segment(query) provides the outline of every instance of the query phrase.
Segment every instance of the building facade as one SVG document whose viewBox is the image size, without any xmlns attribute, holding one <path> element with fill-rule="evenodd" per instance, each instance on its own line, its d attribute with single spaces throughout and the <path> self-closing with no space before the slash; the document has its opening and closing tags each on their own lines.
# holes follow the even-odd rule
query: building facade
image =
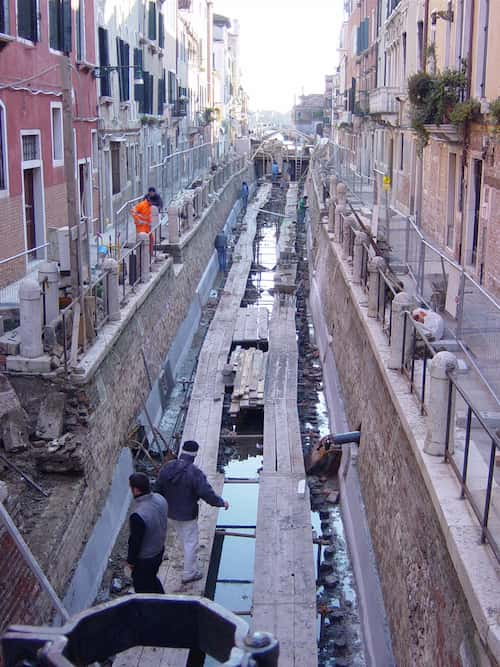
<svg viewBox="0 0 500 667">
<path fill-rule="evenodd" d="M 75 174 L 77 185 L 77 206 L 80 217 L 90 221 L 97 215 L 98 192 L 95 172 L 97 164 L 96 143 L 97 124 L 95 83 L 91 73 L 95 55 L 93 2 L 86 0 L 38 3 L 34 0 L 3 0 L 0 18 L 0 187 L 0 228 L 1 232 L 0 259 L 15 258 L 0 264 L 0 287 L 16 281 L 39 264 L 47 256 L 50 231 L 68 225 L 65 167 L 65 148 L 63 138 L 63 68 L 70 64 L 71 74 L 68 92 L 72 99 L 72 122 L 74 138 Z M 5 299 L 17 298 L 14 293 Z"/>
</svg>

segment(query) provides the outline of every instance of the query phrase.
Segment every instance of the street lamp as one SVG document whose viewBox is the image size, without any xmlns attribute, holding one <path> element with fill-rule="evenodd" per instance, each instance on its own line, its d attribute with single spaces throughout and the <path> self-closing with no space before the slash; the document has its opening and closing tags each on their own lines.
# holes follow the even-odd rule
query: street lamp
<svg viewBox="0 0 500 667">
<path fill-rule="evenodd" d="M 91 75 L 95 78 L 102 78 L 106 76 L 109 72 L 115 71 L 119 71 L 125 69 L 134 69 L 134 85 L 144 85 L 143 73 L 141 68 L 133 65 L 126 66 L 114 65 L 106 65 L 104 66 L 99 66 L 94 68 Z"/>
</svg>

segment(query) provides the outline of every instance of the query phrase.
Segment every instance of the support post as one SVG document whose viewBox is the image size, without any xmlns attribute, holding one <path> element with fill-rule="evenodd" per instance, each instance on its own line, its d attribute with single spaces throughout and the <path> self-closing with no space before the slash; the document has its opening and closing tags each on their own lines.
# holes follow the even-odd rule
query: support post
<svg viewBox="0 0 500 667">
<path fill-rule="evenodd" d="M 108 319 L 111 321 L 117 321 L 121 319 L 120 306 L 119 281 L 119 266 L 117 261 L 110 257 L 108 257 L 103 264 L 103 268 L 107 273 L 107 291 L 108 313 Z"/>
<path fill-rule="evenodd" d="M 395 370 L 400 370 L 402 366 L 402 361 L 406 359 L 410 347 L 411 337 L 409 330 L 408 330 L 411 325 L 407 324 L 407 328 L 406 337 L 404 334 L 405 322 L 404 311 L 411 311 L 413 304 L 412 298 L 406 292 L 400 292 L 394 298 L 391 305 L 392 311 L 392 326 L 388 367 Z M 403 355 L 403 340 L 405 340 L 405 349 Z"/>
<path fill-rule="evenodd" d="M 353 232 L 352 226 L 354 221 L 353 216 L 343 213 L 343 240 L 342 245 L 344 259 L 348 259 L 350 256 L 350 236 Z"/>
<path fill-rule="evenodd" d="M 427 406 L 428 414 L 428 421 L 424 449 L 426 453 L 435 456 L 444 456 L 446 446 L 447 432 L 449 427 L 448 453 L 453 453 L 454 447 L 455 413 L 455 398 L 454 391 L 450 401 L 449 393 L 451 388 L 448 373 L 455 371 L 458 364 L 456 356 L 449 352 L 443 351 L 438 353 L 431 359 L 430 374 L 429 401 Z"/>
<path fill-rule="evenodd" d="M 368 263 L 369 282 L 368 301 L 368 317 L 376 318 L 378 314 L 379 284 L 380 276 L 380 272 L 384 272 L 386 267 L 386 261 L 381 257 L 377 256 L 370 259 Z"/>
<path fill-rule="evenodd" d="M 331 197 L 328 201 L 328 234 L 334 234 L 335 230 L 335 205 L 334 201 Z"/>
<path fill-rule="evenodd" d="M 47 325 L 56 319 L 59 313 L 59 269 L 56 262 L 45 261 L 41 263 L 38 273 L 38 280 L 40 284 L 44 283 L 45 305 L 45 324 Z"/>
<path fill-rule="evenodd" d="M 363 255 L 363 246 L 368 243 L 368 236 L 363 232 L 358 231 L 354 231 L 355 237 L 354 241 L 353 262 L 353 284 L 361 284 L 362 267 Z"/>
<path fill-rule="evenodd" d="M 137 238 L 140 243 L 140 282 L 145 282 L 149 281 L 151 269 L 150 264 L 150 244 L 149 235 L 145 233 L 139 233 Z"/>
<path fill-rule="evenodd" d="M 21 283 L 19 290 L 20 316 L 20 335 L 21 339 L 20 348 L 21 355 L 29 359 L 33 359 L 43 355 L 42 334 L 42 299 L 40 286 L 36 280 L 32 278 L 26 278 Z"/>
<path fill-rule="evenodd" d="M 168 208 L 168 236 L 170 244 L 175 244 L 179 243 L 179 220 L 178 209 L 175 205 Z"/>
</svg>

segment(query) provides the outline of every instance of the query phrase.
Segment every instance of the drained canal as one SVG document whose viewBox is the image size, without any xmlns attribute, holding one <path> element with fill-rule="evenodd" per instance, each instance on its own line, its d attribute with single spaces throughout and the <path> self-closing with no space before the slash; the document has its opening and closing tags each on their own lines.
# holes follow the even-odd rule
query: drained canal
<svg viewBox="0 0 500 667">
<path fill-rule="evenodd" d="M 205 594 L 251 623 L 259 476 L 263 460 L 263 412 L 262 408 L 240 410 L 237 415 L 231 414 L 231 391 L 226 390 L 217 469 L 224 473 L 223 497 L 229 501 L 230 509 L 219 513 Z M 320 666 L 365 665 L 356 589 L 343 527 L 337 482 L 331 462 L 325 461 L 308 479 L 311 500 L 312 550 L 316 564 L 318 661 Z M 303 224 L 297 226 L 296 252 L 298 257 L 296 330 L 299 349 L 298 402 L 304 456 L 307 464 L 312 450 L 321 438 L 330 433 L 328 410 L 322 388 L 322 370 L 314 338 L 314 328 L 308 312 L 308 275 L 305 228 Z M 241 306 L 266 308 L 272 314 L 277 257 L 276 246 L 280 230 L 280 216 L 285 208 L 286 191 L 274 186 L 270 199 L 257 219 L 257 231 L 254 243 L 254 259 Z M 172 449 L 178 449 L 199 351 L 217 304 L 218 294 L 225 284 L 220 273 L 193 339 L 170 389 L 159 429 Z M 100 600 L 130 592 L 130 583 L 123 577 L 126 531 L 125 526 L 112 557 L 100 595 Z M 138 452 L 137 466 L 155 477 L 159 461 Z M 211 666 L 219 664 L 210 658 L 194 655 L 189 664 Z M 230 247 L 234 247 L 242 224 L 241 216 L 230 238 Z"/>
</svg>

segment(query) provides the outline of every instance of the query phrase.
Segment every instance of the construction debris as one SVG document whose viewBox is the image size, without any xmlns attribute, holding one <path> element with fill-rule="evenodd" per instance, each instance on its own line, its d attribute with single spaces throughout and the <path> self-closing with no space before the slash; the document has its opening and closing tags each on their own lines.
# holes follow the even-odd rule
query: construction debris
<svg viewBox="0 0 500 667">
<path fill-rule="evenodd" d="M 234 374 L 233 389 L 231 400 L 230 415 L 237 415 L 242 408 L 263 408 L 264 402 L 264 389 L 267 360 L 267 352 L 254 348 L 244 349 L 240 346 L 237 346 L 231 355 L 229 365 L 232 369 Z"/>
<path fill-rule="evenodd" d="M 59 438 L 63 432 L 65 404 L 65 394 L 61 392 L 52 392 L 46 396 L 40 407 L 36 428 L 36 437 L 48 441 Z"/>
<path fill-rule="evenodd" d="M 8 452 L 17 452 L 26 450 L 29 445 L 28 423 L 27 416 L 14 389 L 5 375 L 0 375 L 0 438 L 3 442 L 4 449 Z"/>
<path fill-rule="evenodd" d="M 65 435 L 48 443 L 41 447 L 35 449 L 35 460 L 37 468 L 41 471 L 47 473 L 74 474 L 83 474 L 85 466 L 84 444 L 77 434 L 73 433 L 66 433 Z"/>
<path fill-rule="evenodd" d="M 235 343 L 245 344 L 252 343 L 256 344 L 263 343 L 267 343 L 269 336 L 269 312 L 267 308 L 261 307 L 250 307 L 240 308 L 236 322 L 233 337 Z"/>
</svg>

